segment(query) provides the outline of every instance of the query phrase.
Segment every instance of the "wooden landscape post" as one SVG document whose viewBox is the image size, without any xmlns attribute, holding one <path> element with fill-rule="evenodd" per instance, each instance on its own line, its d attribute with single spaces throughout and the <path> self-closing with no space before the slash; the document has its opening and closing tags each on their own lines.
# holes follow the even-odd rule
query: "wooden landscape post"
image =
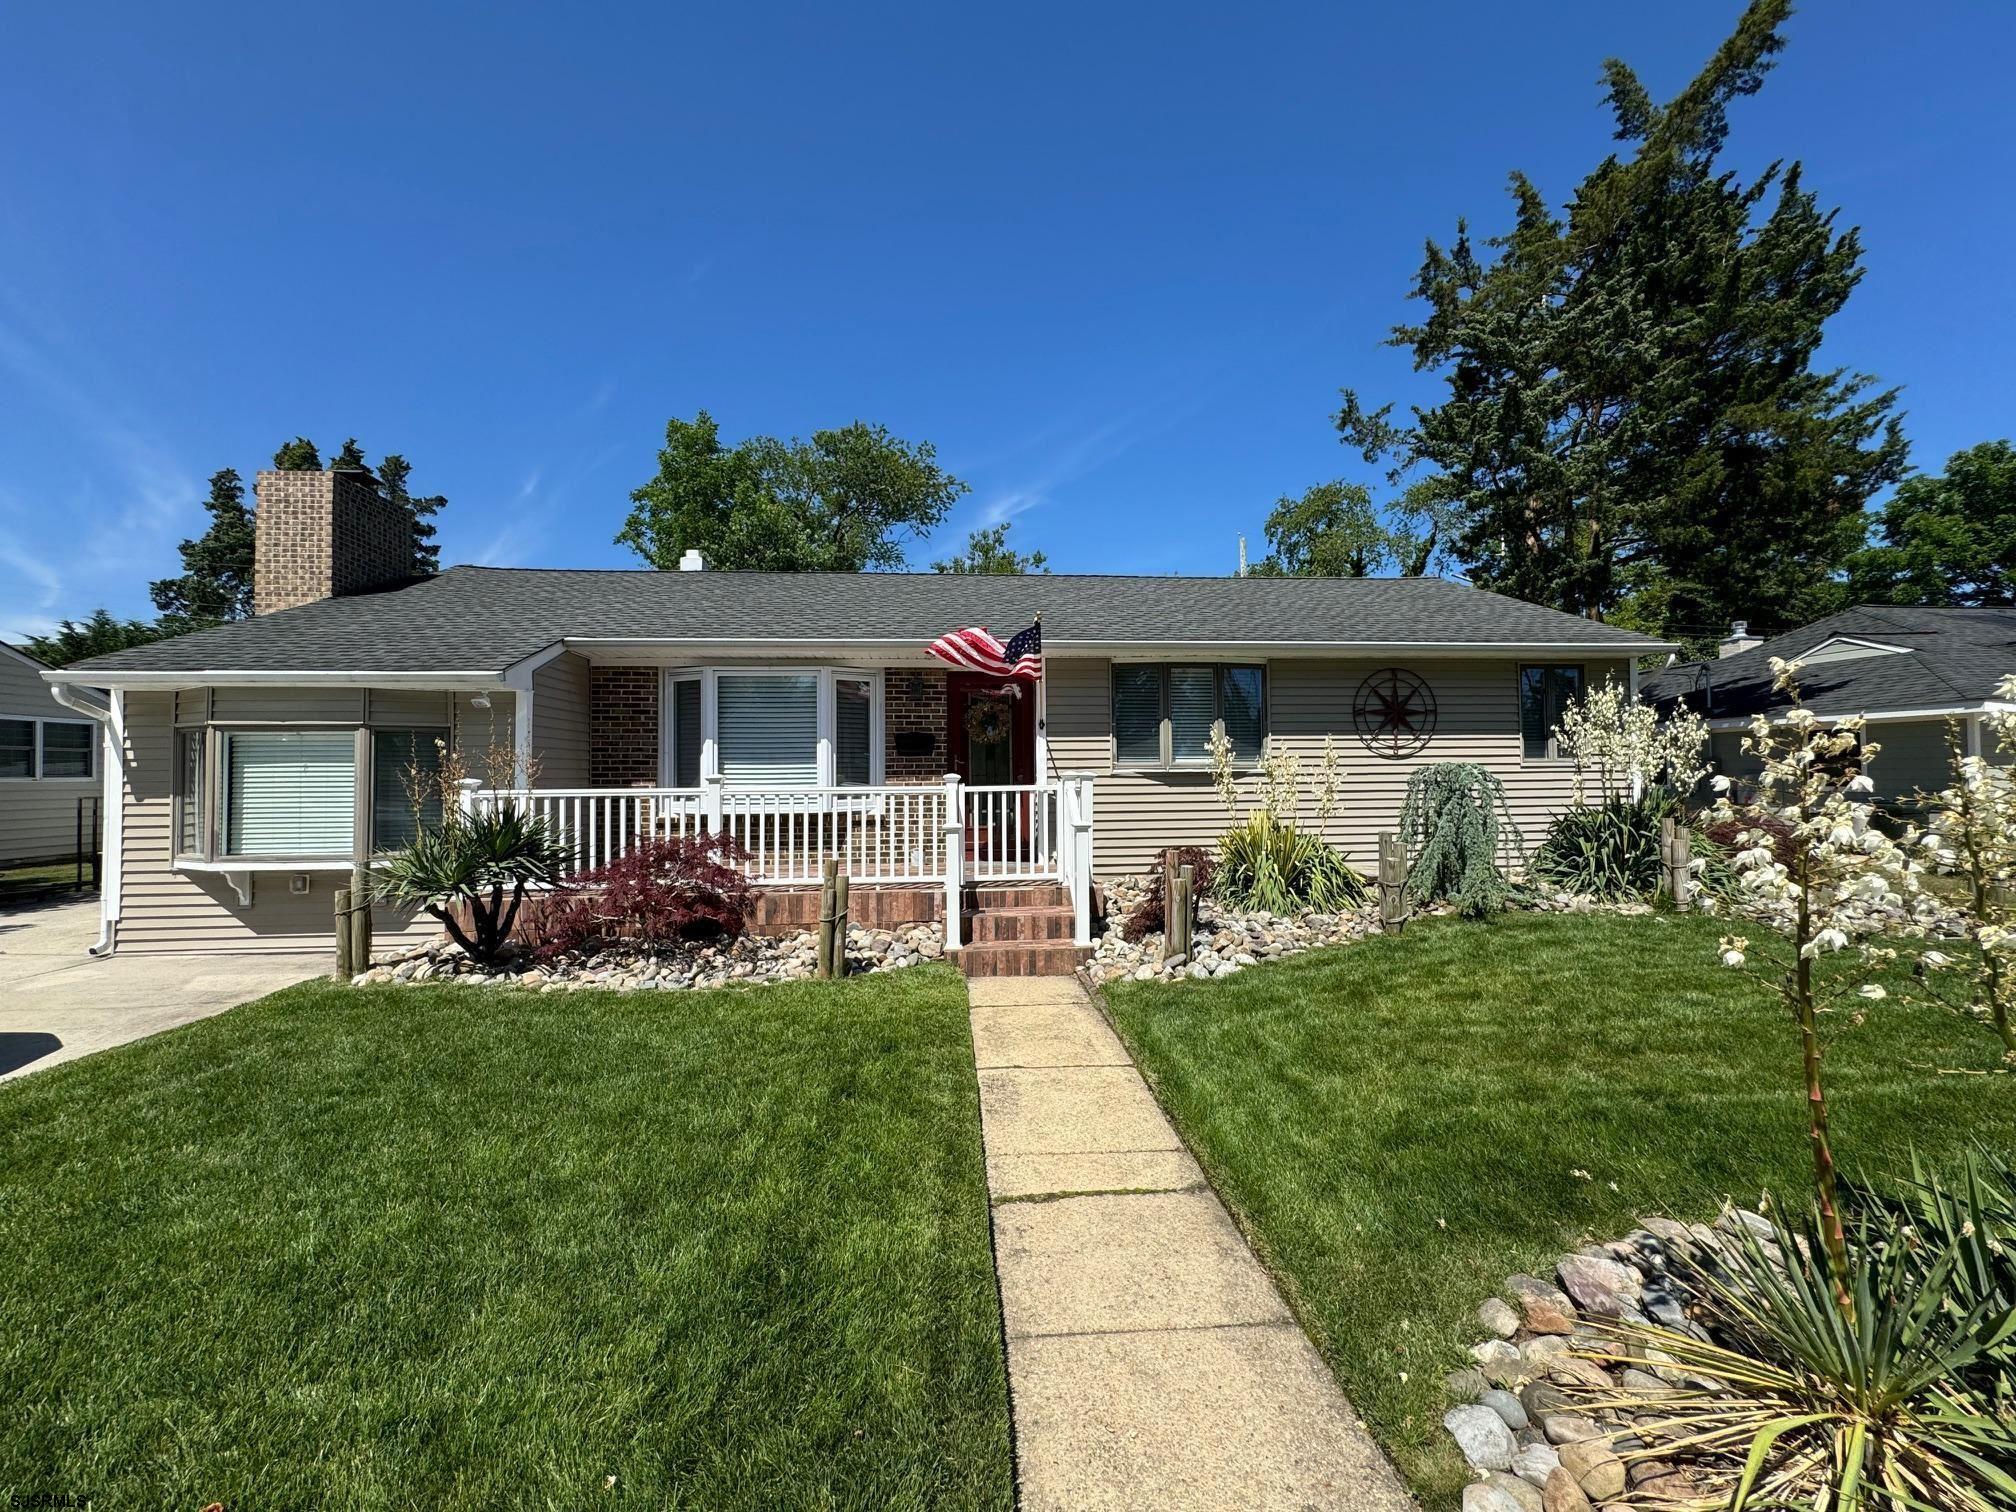
<svg viewBox="0 0 2016 1512">
<path fill-rule="evenodd" d="M 335 889 L 333 906 L 336 952 L 336 975 L 346 981 L 357 973 L 352 956 L 350 913 L 351 890 L 347 888 Z"/>
<path fill-rule="evenodd" d="M 351 895 L 350 930 L 352 962 L 356 971 L 361 972 L 370 969 L 372 948 L 371 907 L 371 885 L 367 869 L 360 866 L 353 868 L 350 891 Z"/>
<path fill-rule="evenodd" d="M 1405 850 L 1395 832 L 1380 832 L 1377 885 L 1383 929 L 1399 933 L 1407 919 L 1407 907 L 1405 894 L 1407 871 Z"/>
<path fill-rule="evenodd" d="M 1174 892 L 1165 903 L 1165 922 L 1177 929 L 1179 952 L 1187 961 L 1191 955 L 1192 945 L 1194 868 L 1186 863 L 1177 870 Z"/>
<path fill-rule="evenodd" d="M 847 973 L 846 947 L 849 924 L 849 874 L 843 870 L 837 873 L 835 880 L 833 937 L 831 963 L 831 976 L 842 979 Z"/>
<path fill-rule="evenodd" d="M 836 912 L 837 873 L 838 865 L 837 859 L 827 858 L 824 863 L 818 922 L 818 939 L 815 972 L 819 978 L 832 976 L 833 946 Z"/>
<path fill-rule="evenodd" d="M 1676 907 L 1686 907 L 1690 901 L 1692 886 L 1691 859 L 1691 831 L 1680 825 L 1675 817 L 1669 815 L 1661 820 L 1660 854 L 1665 889 Z"/>
</svg>

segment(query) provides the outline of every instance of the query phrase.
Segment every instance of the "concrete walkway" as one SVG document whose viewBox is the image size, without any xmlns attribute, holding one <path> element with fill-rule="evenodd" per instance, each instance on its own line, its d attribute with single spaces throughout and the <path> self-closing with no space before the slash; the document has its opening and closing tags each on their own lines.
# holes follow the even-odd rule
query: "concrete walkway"
<svg viewBox="0 0 2016 1512">
<path fill-rule="evenodd" d="M 253 954 L 121 955 L 94 961 L 85 952 L 97 937 L 99 909 L 96 899 L 79 899 L 0 911 L 0 1080 L 38 1070 L 204 1018 L 329 970 L 328 954 Z"/>
<path fill-rule="evenodd" d="M 995 978 L 968 982 L 1007 1345 L 1021 1507 L 1027 1512 L 1046 1509 L 1345 1508 L 1398 1512 L 1414 1506 L 1162 1113 L 1116 1036 L 1073 978 Z"/>
</svg>

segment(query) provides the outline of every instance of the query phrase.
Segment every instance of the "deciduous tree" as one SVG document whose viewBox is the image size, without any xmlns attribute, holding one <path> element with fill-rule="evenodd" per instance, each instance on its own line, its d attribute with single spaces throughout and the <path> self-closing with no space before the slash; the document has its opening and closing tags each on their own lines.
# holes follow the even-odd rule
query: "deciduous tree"
<svg viewBox="0 0 2016 1512">
<path fill-rule="evenodd" d="M 1007 575 L 1048 573 L 1045 554 L 1039 550 L 1024 554 L 1007 545 L 1009 521 L 972 531 L 963 550 L 946 559 L 932 562 L 933 569 L 940 573 L 964 575 Z"/>
<path fill-rule="evenodd" d="M 902 567 L 905 538 L 936 528 L 968 486 L 939 467 L 931 444 L 906 442 L 864 422 L 787 441 L 761 435 L 724 447 L 714 418 L 702 410 L 693 421 L 669 420 L 656 476 L 632 493 L 633 508 L 617 538 L 658 569 L 674 569 L 685 550 L 696 549 L 719 568 L 801 571 L 854 571 Z"/>
<path fill-rule="evenodd" d="M 2016 450 L 2007 439 L 1983 443 L 1950 456 L 1942 475 L 1920 475 L 1903 481 L 1885 506 L 1878 528 L 1880 542 L 1859 554 L 1850 564 L 1847 596 L 1850 602 L 1975 606 L 2016 604 Z"/>
</svg>

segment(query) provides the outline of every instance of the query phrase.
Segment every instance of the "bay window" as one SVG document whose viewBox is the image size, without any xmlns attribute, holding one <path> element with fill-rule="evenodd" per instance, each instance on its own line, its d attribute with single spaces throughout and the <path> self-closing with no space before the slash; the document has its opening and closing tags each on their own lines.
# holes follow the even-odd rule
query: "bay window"
<svg viewBox="0 0 2016 1512">
<path fill-rule="evenodd" d="M 356 733 L 352 730 L 233 730 L 222 733 L 222 853 L 231 857 L 316 857 L 352 855 L 356 837 Z"/>
<path fill-rule="evenodd" d="M 421 831 L 439 828 L 443 818 L 440 770 L 447 729 L 377 729 L 372 732 L 372 818 L 371 849 L 380 852 L 402 849 L 411 844 Z"/>
<path fill-rule="evenodd" d="M 776 789 L 874 785 L 881 778 L 879 674 L 828 668 L 701 668 L 667 670 L 662 701 L 662 769 L 665 782 L 678 789 L 697 788 L 705 777 L 718 775 L 727 788 Z"/>
<path fill-rule="evenodd" d="M 1260 759 L 1265 739 L 1265 668 L 1259 665 L 1118 663 L 1113 666 L 1112 703 L 1115 765 L 1123 769 L 1153 769 L 1209 766 L 1213 727 L 1223 727 L 1236 763 L 1248 765 Z"/>
</svg>

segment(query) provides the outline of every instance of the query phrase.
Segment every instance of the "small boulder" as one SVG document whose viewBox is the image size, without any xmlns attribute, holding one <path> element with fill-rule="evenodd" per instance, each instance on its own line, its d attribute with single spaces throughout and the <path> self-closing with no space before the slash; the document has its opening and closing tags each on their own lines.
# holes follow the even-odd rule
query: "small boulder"
<svg viewBox="0 0 2016 1512">
<path fill-rule="evenodd" d="M 1612 1384 L 1609 1374 L 1595 1361 L 1571 1354 L 1565 1354 L 1548 1363 L 1548 1373 L 1551 1379 L 1559 1383 L 1581 1385 L 1599 1389 L 1609 1388 Z"/>
<path fill-rule="evenodd" d="M 1591 1512 L 1591 1503 L 1572 1474 L 1564 1467 L 1558 1467 L 1544 1483 L 1542 1493 L 1542 1512 Z"/>
<path fill-rule="evenodd" d="M 1483 1405 L 1467 1405 L 1450 1409 L 1443 1417 L 1444 1425 L 1455 1439 L 1467 1462 L 1478 1470 L 1509 1471 L 1517 1445 L 1511 1429 L 1495 1411 Z"/>
<path fill-rule="evenodd" d="M 1519 1392 L 1520 1399 L 1530 1418 L 1537 1421 L 1567 1408 L 1570 1401 L 1566 1393 L 1556 1387 L 1541 1381 L 1534 1381 L 1523 1386 Z"/>
<path fill-rule="evenodd" d="M 1520 1347 L 1520 1354 L 1523 1361 L 1539 1370 L 1546 1370 L 1556 1360 L 1568 1354 L 1572 1347 L 1568 1339 L 1559 1335 L 1538 1335 L 1525 1341 Z"/>
<path fill-rule="evenodd" d="M 1574 1475 L 1581 1489 L 1592 1501 L 1601 1502 L 1623 1494 L 1627 1478 L 1623 1462 L 1609 1444 L 1597 1438 L 1565 1443 L 1559 1450 L 1561 1467 Z"/>
<path fill-rule="evenodd" d="M 1577 1254 L 1563 1257 L 1556 1269 L 1564 1288 L 1581 1310 L 1605 1317 L 1624 1316 L 1627 1304 L 1634 1310 L 1643 1290 L 1643 1281 L 1634 1269 L 1606 1256 Z"/>
<path fill-rule="evenodd" d="M 1515 1432 L 1528 1426 L 1529 1418 L 1518 1397 L 1500 1387 L 1484 1391 L 1479 1399 L 1480 1404 L 1493 1410 Z"/>
<path fill-rule="evenodd" d="M 1512 1468 L 1514 1474 L 1535 1486 L 1544 1486 L 1552 1473 L 1559 1466 L 1559 1453 L 1552 1445 L 1541 1444 L 1523 1444 L 1515 1451 Z"/>
<path fill-rule="evenodd" d="M 1474 1368 L 1466 1367 L 1447 1373 L 1444 1378 L 1444 1385 L 1452 1397 L 1461 1402 L 1476 1402 L 1489 1386 L 1481 1372 Z"/>
<path fill-rule="evenodd" d="M 1504 1300 L 1495 1297 L 1486 1300 L 1478 1309 L 1479 1320 L 1492 1334 L 1501 1339 L 1510 1340 L 1520 1327 L 1520 1317 Z"/>
<path fill-rule="evenodd" d="M 1557 1446 L 1576 1442 L 1599 1439 L 1605 1431 L 1589 1417 L 1571 1413 L 1558 1413 L 1542 1418 L 1541 1426 L 1549 1442 Z"/>
<path fill-rule="evenodd" d="M 1532 1332 L 1542 1334 L 1565 1334 L 1571 1331 L 1575 1320 L 1575 1310 L 1567 1295 L 1551 1284 L 1532 1276 L 1516 1275 L 1507 1280 L 1507 1289 L 1517 1301 L 1525 1327 Z"/>
<path fill-rule="evenodd" d="M 1484 1480 L 1467 1486 L 1462 1497 L 1462 1512 L 1544 1512 L 1544 1504 L 1540 1493 L 1522 1479 L 1500 1472 L 1490 1472 Z"/>
</svg>

